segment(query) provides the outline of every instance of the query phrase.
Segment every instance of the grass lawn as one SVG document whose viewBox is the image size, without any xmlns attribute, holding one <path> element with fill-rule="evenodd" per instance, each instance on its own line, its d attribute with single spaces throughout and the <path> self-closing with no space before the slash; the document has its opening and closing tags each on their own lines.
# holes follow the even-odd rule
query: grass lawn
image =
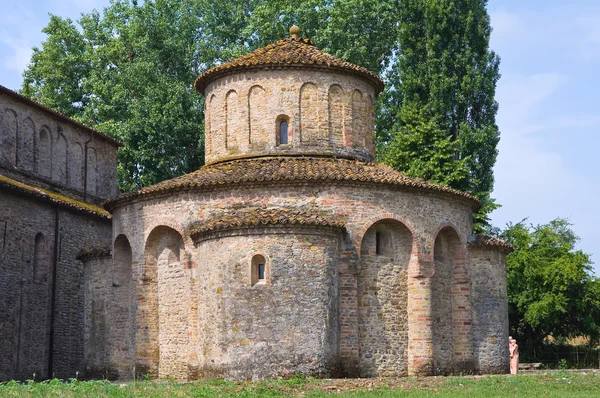
<svg viewBox="0 0 600 398">
<path fill-rule="evenodd" d="M 338 397 L 519 397 L 562 397 L 600 397 L 600 374 L 555 373 L 543 375 L 472 377 L 438 377 L 422 378 L 321 380 L 296 377 L 288 380 L 272 380 L 260 382 L 230 382 L 214 380 L 192 383 L 180 383 L 165 381 L 149 381 L 115 384 L 104 381 L 94 381 L 84 382 L 74 381 L 65 383 L 57 380 L 40 383 L 24 383 L 10 382 L 0 384 L 0 397 L 166 397 Z"/>
</svg>

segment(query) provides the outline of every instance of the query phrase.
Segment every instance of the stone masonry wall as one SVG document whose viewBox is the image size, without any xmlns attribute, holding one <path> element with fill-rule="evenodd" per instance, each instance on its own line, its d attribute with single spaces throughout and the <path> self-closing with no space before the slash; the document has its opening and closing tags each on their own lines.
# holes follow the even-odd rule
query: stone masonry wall
<svg viewBox="0 0 600 398">
<path fill-rule="evenodd" d="M 111 269 L 110 264 L 112 262 L 110 257 L 92 258 L 84 262 L 84 328 L 83 332 L 84 344 L 85 376 L 90 377 L 110 378 L 108 366 L 110 362 L 110 338 L 109 323 L 111 299 L 110 293 L 111 289 L 109 282 L 112 279 L 109 274 Z"/>
<path fill-rule="evenodd" d="M 53 190 L 77 198 L 99 203 L 117 193 L 116 177 L 117 157 L 117 147 L 115 143 L 76 125 L 61 120 L 50 113 L 24 103 L 17 98 L 4 92 L 0 92 L 0 173 L 22 182 Z"/>
<path fill-rule="evenodd" d="M 198 375 L 206 377 L 226 377 L 238 379 L 261 378 L 292 373 L 303 373 L 313 375 L 333 375 L 338 367 L 339 319 L 337 309 L 337 258 L 339 234 L 332 231 L 269 228 L 259 229 L 236 236 L 223 235 L 199 242 L 195 255 L 202 260 L 197 269 L 199 301 L 198 324 L 199 335 L 197 348 L 191 348 L 198 353 Z M 250 277 L 252 260 L 256 254 L 266 258 L 268 270 L 266 282 L 252 286 Z"/>
<path fill-rule="evenodd" d="M 284 70 L 266 70 L 242 73 L 219 79 L 209 85 L 206 90 L 206 163 L 242 155 L 305 153 L 320 153 L 350 156 L 362 159 L 375 159 L 374 122 L 374 87 L 367 80 L 341 73 L 316 71 L 297 71 L 292 74 Z M 278 139 L 279 123 L 283 120 L 289 121 L 289 143 L 280 145 Z"/>
<path fill-rule="evenodd" d="M 474 353 L 477 371 L 484 374 L 503 374 L 509 372 L 509 363 L 508 340 L 509 333 L 506 270 L 506 255 L 503 250 L 495 247 L 475 246 L 469 246 L 470 263 L 472 278 L 473 325 Z"/>
<path fill-rule="evenodd" d="M 379 221 L 394 222 L 402 230 L 410 231 L 411 245 L 406 232 L 398 247 L 402 253 L 410 253 L 410 263 L 406 263 L 407 254 L 399 256 L 398 269 L 390 268 L 391 273 L 398 272 L 398 280 L 389 274 L 390 288 L 397 285 L 399 292 L 387 295 L 387 281 L 375 289 L 373 299 L 379 300 L 379 293 L 386 303 L 382 308 L 390 308 L 389 320 L 395 322 L 390 330 L 385 330 L 386 314 L 380 326 L 374 326 L 373 333 L 398 333 L 399 345 L 389 348 L 389 355 L 376 365 L 377 374 L 383 374 L 389 368 L 399 366 L 398 374 L 431 374 L 433 367 L 430 309 L 428 288 L 432 274 L 426 271 L 427 264 L 433 264 L 434 239 L 441 226 L 451 226 L 465 242 L 472 229 L 470 203 L 441 195 L 362 183 L 350 184 L 271 184 L 267 186 L 246 186 L 241 189 L 221 189 L 179 193 L 130 203 L 115 209 L 113 216 L 113 236 L 124 235 L 131 244 L 134 282 L 138 288 L 136 313 L 140 330 L 139 315 L 148 313 L 147 301 L 156 300 L 144 294 L 140 296 L 140 287 L 149 280 L 144 268 L 146 250 L 151 232 L 164 225 L 181 235 L 184 247 L 178 260 L 189 276 L 189 302 L 179 301 L 181 310 L 188 313 L 188 334 L 191 340 L 197 339 L 198 353 L 204 352 L 203 330 L 195 327 L 209 315 L 217 324 L 210 331 L 211 350 L 218 349 L 221 366 L 210 368 L 202 361 L 213 359 L 208 354 L 198 357 L 192 350 L 188 351 L 188 376 L 206 375 L 210 372 L 242 375 L 233 362 L 229 362 L 228 344 L 222 343 L 215 348 L 213 341 L 237 343 L 230 337 L 232 332 L 217 322 L 229 322 L 223 304 L 213 303 L 209 314 L 205 313 L 206 305 L 204 295 L 211 294 L 215 297 L 238 297 L 239 290 L 227 288 L 220 278 L 233 278 L 236 263 L 242 264 L 248 253 L 237 253 L 234 249 L 255 242 L 250 230 L 244 230 L 250 236 L 231 238 L 232 244 L 217 248 L 219 240 L 207 244 L 215 246 L 213 251 L 201 253 L 203 243 L 196 250 L 186 231 L 191 224 L 214 218 L 222 214 L 247 208 L 295 208 L 329 212 L 335 217 L 344 217 L 347 221 L 347 229 L 337 255 L 337 272 L 339 276 L 336 285 L 340 324 L 339 343 L 328 349 L 338 351 L 342 365 L 359 364 L 361 339 L 359 323 L 358 296 L 358 276 L 361 265 L 359 253 L 368 230 Z M 402 288 L 406 283 L 413 290 L 418 288 L 412 303 L 404 304 Z M 382 353 L 383 346 L 374 348 L 374 357 Z M 410 318 L 411 311 L 421 311 L 422 315 Z M 140 352 L 139 332 L 135 351 Z M 418 351 L 409 352 L 407 346 L 415 347 Z M 222 291 L 217 296 L 216 289 L 222 284 Z M 208 271 L 221 264 L 214 273 Z M 408 321 L 408 338 L 404 325 Z M 256 374 L 267 374 L 258 368 Z M 224 265 L 229 273 L 220 271 Z M 292 328 L 294 324 L 286 323 L 287 328 Z M 285 238 L 279 237 L 279 242 L 285 242 Z"/>
<path fill-rule="evenodd" d="M 359 367 L 361 377 L 390 376 L 406 376 L 408 372 L 408 346 L 407 275 L 409 263 L 412 252 L 412 235 L 408 229 L 398 221 L 387 220 L 376 223 L 367 231 L 361 244 L 361 264 L 357 280 L 358 309 L 359 351 Z"/>
<path fill-rule="evenodd" d="M 4 348 L 0 360 L 0 380 L 32 378 L 34 373 L 37 380 L 50 376 L 48 367 L 50 340 L 53 266 L 55 258 L 55 224 L 57 208 L 52 205 L 3 190 L 0 195 L 0 306 L 3 310 L 0 314 L 0 343 Z M 84 373 L 83 326 L 84 322 L 83 289 L 83 264 L 75 258 L 80 250 L 99 245 L 110 245 L 110 221 L 58 208 L 58 238 L 54 330 L 53 375 L 62 378 L 74 377 L 77 372 Z"/>
</svg>

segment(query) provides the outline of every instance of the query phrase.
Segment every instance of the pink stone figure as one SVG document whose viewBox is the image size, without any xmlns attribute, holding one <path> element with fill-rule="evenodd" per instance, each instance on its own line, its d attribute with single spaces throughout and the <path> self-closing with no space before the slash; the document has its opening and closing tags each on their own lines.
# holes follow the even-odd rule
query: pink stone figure
<svg viewBox="0 0 600 398">
<path fill-rule="evenodd" d="M 510 373 L 514 375 L 518 373 L 519 354 L 518 347 L 516 340 L 509 336 L 509 343 L 510 365 Z"/>
</svg>

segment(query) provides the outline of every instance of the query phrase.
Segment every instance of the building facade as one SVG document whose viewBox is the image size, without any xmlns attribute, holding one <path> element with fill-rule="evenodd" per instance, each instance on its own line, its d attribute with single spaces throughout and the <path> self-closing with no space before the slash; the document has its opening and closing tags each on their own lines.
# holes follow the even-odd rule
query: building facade
<svg viewBox="0 0 600 398">
<path fill-rule="evenodd" d="M 444 374 L 461 372 L 504 373 L 508 368 L 505 256 L 509 249 L 503 242 L 471 236 L 473 211 L 479 207 L 477 200 L 467 194 L 415 180 L 375 162 L 374 103 L 384 83 L 367 70 L 321 52 L 310 41 L 296 36 L 278 42 L 205 72 L 194 84 L 206 99 L 206 166 L 193 173 L 109 200 L 105 207 L 113 214 L 114 260 L 90 263 L 89 268 L 103 274 L 104 295 L 123 311 L 104 310 L 105 329 L 107 345 L 96 346 L 93 355 L 100 368 L 107 366 L 125 377 L 147 373 L 186 380 L 205 377 L 260 378 L 292 373 L 328 376 L 396 376 Z M 89 332 L 87 341 L 97 341 Z M 94 283 L 88 290 L 98 292 Z"/>
<path fill-rule="evenodd" d="M 0 243 L 0 352 L 0 380 L 17 379 L 42 379 L 54 376 L 69 377 L 85 370 L 83 332 L 84 318 L 83 263 L 76 258 L 80 251 L 95 246 L 111 247 L 111 215 L 98 204 L 117 193 L 116 180 L 116 155 L 118 142 L 16 93 L 0 86 L 0 207 L 2 239 Z"/>
<path fill-rule="evenodd" d="M 63 269 L 73 277 L 73 292 L 65 290 L 63 297 L 77 314 L 64 337 L 77 342 L 77 358 L 73 363 L 89 376 L 127 379 L 146 374 L 183 380 L 206 378 L 257 379 L 297 373 L 318 376 L 373 377 L 467 373 L 506 373 L 508 369 L 508 325 L 505 256 L 512 249 L 500 240 L 472 235 L 472 213 L 480 207 L 478 200 L 467 194 L 407 177 L 375 161 L 374 103 L 384 83 L 368 70 L 323 53 L 294 29 L 291 37 L 204 72 L 195 82 L 196 89 L 206 97 L 205 143 L 206 165 L 195 172 L 136 191 L 115 196 L 110 192 L 83 193 L 72 185 L 68 166 L 64 194 L 88 202 L 111 196 L 103 205 L 109 213 L 84 213 L 98 222 L 75 249 L 55 258 L 74 260 Z M 21 276 L 15 265 L 15 282 Z"/>
</svg>

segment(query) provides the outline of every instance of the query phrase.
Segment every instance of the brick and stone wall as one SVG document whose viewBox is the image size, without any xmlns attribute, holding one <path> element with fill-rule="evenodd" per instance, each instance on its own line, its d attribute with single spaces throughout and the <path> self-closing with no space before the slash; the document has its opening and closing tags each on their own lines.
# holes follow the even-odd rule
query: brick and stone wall
<svg viewBox="0 0 600 398">
<path fill-rule="evenodd" d="M 218 79 L 210 84 L 205 91 L 206 104 L 205 150 L 207 163 L 238 156 L 273 154 L 308 153 L 330 154 L 371 160 L 375 158 L 374 109 L 375 88 L 367 80 L 338 72 L 299 70 L 292 73 L 288 70 L 262 70 L 242 73 Z M 284 120 L 288 122 L 288 144 L 280 144 L 278 137 L 280 123 Z"/>
<path fill-rule="evenodd" d="M 474 346 L 475 366 L 478 372 L 485 374 L 509 373 L 508 335 L 509 331 L 506 268 L 506 249 L 492 246 L 478 245 L 470 245 L 469 249 L 472 292 Z"/>
<path fill-rule="evenodd" d="M 59 117 L 39 105 L 34 104 L 9 90 L 2 88 L 0 92 L 0 174 L 28 184 L 39 186 L 77 198 L 99 203 L 117 193 L 116 174 L 118 143 L 108 138 L 63 117 Z"/>
<path fill-rule="evenodd" d="M 75 258 L 81 250 L 98 245 L 110 245 L 111 224 L 109 220 L 83 213 L 67 210 L 52 204 L 3 190 L 0 194 L 0 285 L 0 306 L 3 310 L 0 314 L 0 343 L 4 347 L 0 359 L 0 379 L 5 380 L 13 378 L 23 379 L 35 377 L 39 379 L 54 376 L 64 378 L 72 377 L 85 371 L 83 330 L 84 324 L 84 275 L 83 264 Z M 54 264 L 56 264 L 56 273 L 52 374 L 49 374 L 49 357 L 50 353 L 52 289 Z"/>
<path fill-rule="evenodd" d="M 339 359 L 337 343 L 339 339 L 339 318 L 337 302 L 337 261 L 339 233 L 328 230 L 272 227 L 246 231 L 242 234 L 226 233 L 205 237 L 197 245 L 196 254 L 198 259 L 202 259 L 197 268 L 199 293 L 198 302 L 198 345 L 191 350 L 198 353 L 198 376 L 204 377 L 261 378 L 292 373 L 301 373 L 315 375 L 331 375 L 336 373 Z M 252 284 L 250 276 L 253 257 L 258 255 L 267 260 L 268 274 L 265 283 Z"/>
<path fill-rule="evenodd" d="M 464 368 L 464 356 L 472 361 L 472 338 L 466 341 L 471 329 L 469 318 L 460 314 L 466 297 L 470 299 L 470 289 L 463 290 L 466 242 L 471 230 L 471 203 L 428 192 L 359 183 L 272 184 L 268 186 L 252 185 L 233 190 L 224 187 L 213 190 L 183 192 L 135 201 L 118 206 L 114 211 L 113 236 L 124 236 L 131 244 L 134 281 L 137 287 L 135 312 L 140 326 L 140 316 L 146 317 L 151 334 L 159 335 L 161 310 L 154 308 L 162 302 L 182 317 L 171 321 L 179 325 L 188 322 L 187 332 L 192 340 L 175 349 L 188 354 L 184 363 L 174 363 L 161 374 L 158 362 L 161 355 L 159 338 L 136 334 L 136 366 L 164 376 L 168 373 L 184 378 L 218 375 L 238 378 L 274 376 L 283 370 L 319 373 L 330 367 L 319 367 L 321 363 L 336 363 L 324 359 L 312 368 L 262 358 L 263 367 L 248 373 L 241 364 L 252 357 L 251 352 L 262 352 L 262 319 L 270 325 L 274 318 L 288 329 L 294 329 L 297 323 L 288 317 L 286 312 L 261 311 L 251 303 L 255 293 L 260 298 L 263 291 L 248 286 L 248 267 L 254 254 L 273 255 L 258 247 L 275 248 L 287 255 L 271 264 L 290 264 L 296 273 L 300 269 L 296 263 L 316 255 L 324 268 L 332 260 L 336 265 L 335 278 L 316 279 L 310 287 L 322 292 L 334 290 L 329 306 L 339 313 L 339 334 L 329 336 L 330 345 L 322 345 L 321 355 L 336 353 L 342 375 L 386 375 L 433 374 L 436 358 L 432 322 L 441 311 L 432 301 L 444 294 L 450 304 L 442 331 L 448 340 L 447 372 Z M 194 243 L 188 234 L 189 226 L 246 208 L 278 209 L 283 208 L 321 210 L 346 221 L 346 230 L 321 249 L 319 244 L 311 243 L 310 250 L 299 238 L 306 239 L 292 229 L 289 235 L 260 230 L 257 236 L 252 228 L 237 233 Z M 148 250 L 156 228 L 180 236 L 175 257 L 162 263 L 148 260 Z M 293 294 L 304 297 L 303 283 L 293 280 L 283 291 L 268 289 L 263 292 L 277 292 L 284 297 L 265 296 L 265 300 L 294 300 Z M 166 276 L 164 290 L 149 288 L 162 273 Z M 440 292 L 433 269 L 446 278 L 445 290 Z M 283 346 L 271 346 L 271 358 L 285 357 L 277 351 Z M 165 243 L 159 253 L 154 248 L 152 257 L 159 258 L 169 245 Z M 328 323 L 323 311 L 319 316 L 323 325 Z M 233 360 L 232 352 L 236 353 L 241 362 Z M 167 299 L 161 299 L 161 295 L 173 295 Z M 271 268 L 272 275 L 277 275 L 277 269 Z"/>
</svg>

